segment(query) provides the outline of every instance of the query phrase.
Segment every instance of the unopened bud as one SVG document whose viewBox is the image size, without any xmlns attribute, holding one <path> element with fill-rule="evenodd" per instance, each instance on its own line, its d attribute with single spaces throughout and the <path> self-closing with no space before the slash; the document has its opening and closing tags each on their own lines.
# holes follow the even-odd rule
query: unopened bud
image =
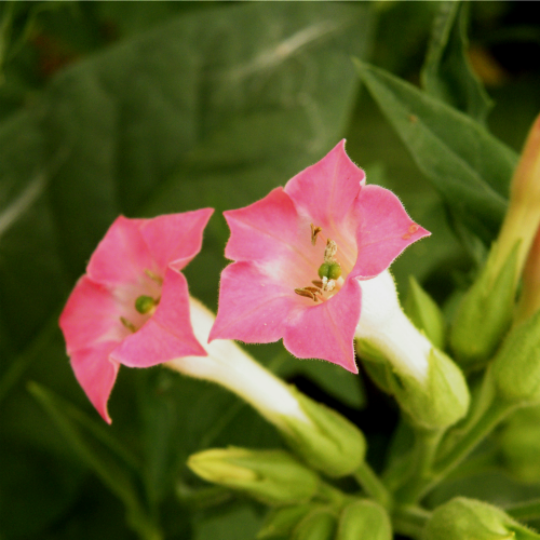
<svg viewBox="0 0 540 540">
<path fill-rule="evenodd" d="M 467 539 L 484 540 L 539 540 L 540 536 L 514 520 L 501 510 L 489 504 L 475 500 L 458 497 L 439 507 L 434 511 L 424 530 L 423 540 L 463 540 Z"/>
<path fill-rule="evenodd" d="M 540 404 L 540 311 L 535 315 L 512 329 L 493 361 L 492 372 L 499 398 L 511 404 L 520 405 L 529 405 Z"/>
<path fill-rule="evenodd" d="M 501 267 L 492 256 L 496 249 L 495 245 L 485 267 L 475 282 L 463 298 L 458 308 L 450 334 L 450 344 L 458 362 L 463 366 L 468 368 L 480 366 L 491 358 L 500 344 L 512 321 L 515 299 L 517 268 L 517 260 L 520 243 L 516 243 Z"/>
<path fill-rule="evenodd" d="M 280 450 L 257 451 L 231 447 L 227 449 L 210 449 L 190 456 L 187 463 L 191 470 L 207 481 L 242 491 L 255 498 L 269 505 L 283 505 L 307 502 L 316 494 L 319 484 L 319 478 L 315 473 L 301 464 L 288 453 Z"/>
<path fill-rule="evenodd" d="M 357 540 L 361 539 L 378 540 L 392 540 L 392 529 L 390 519 L 386 511 L 379 505 L 371 501 L 365 500 L 354 502 L 345 507 L 340 516 L 336 540 Z"/>
</svg>

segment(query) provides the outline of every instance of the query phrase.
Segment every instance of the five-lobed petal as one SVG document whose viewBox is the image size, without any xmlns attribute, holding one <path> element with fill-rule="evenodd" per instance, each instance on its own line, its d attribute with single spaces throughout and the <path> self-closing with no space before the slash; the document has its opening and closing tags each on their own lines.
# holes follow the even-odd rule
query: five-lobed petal
<svg viewBox="0 0 540 540">
<path fill-rule="evenodd" d="M 111 422 L 107 409 L 107 402 L 113 387 L 120 364 L 133 367 L 148 367 L 182 356 L 206 356 L 206 352 L 194 335 L 190 320 L 189 301 L 187 282 L 180 272 L 201 249 L 203 231 L 212 213 L 213 209 L 202 209 L 197 211 L 161 216 L 151 219 L 129 219 L 121 216 L 115 220 L 93 254 L 87 266 L 87 272 L 78 282 L 69 298 L 60 318 L 60 326 L 66 339 L 67 349 L 77 379 L 99 413 L 107 422 Z M 156 304 L 148 313 L 142 313 L 136 309 L 136 300 L 143 295 Z"/>
<path fill-rule="evenodd" d="M 234 262 L 222 272 L 217 319 L 209 339 L 235 339 L 252 343 L 270 342 L 283 338 L 285 347 L 298 358 L 321 358 L 337 364 L 354 373 L 358 372 L 354 358 L 353 339 L 361 314 L 361 282 L 375 277 L 385 270 L 406 247 L 429 233 L 410 219 L 398 198 L 392 192 L 377 186 L 365 186 L 365 174 L 348 158 L 342 141 L 320 161 L 292 178 L 285 187 L 275 189 L 265 198 L 245 208 L 224 212 L 232 234 L 224 254 Z M 338 246 L 334 257 L 330 251 L 330 261 L 340 265 L 342 276 L 331 283 L 321 283 L 318 271 L 327 256 L 324 248 L 330 239 Z"/>
</svg>

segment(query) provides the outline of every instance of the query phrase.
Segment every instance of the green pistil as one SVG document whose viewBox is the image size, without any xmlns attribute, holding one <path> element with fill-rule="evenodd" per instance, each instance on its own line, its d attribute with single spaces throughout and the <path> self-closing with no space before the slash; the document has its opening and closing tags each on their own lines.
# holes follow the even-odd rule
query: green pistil
<svg viewBox="0 0 540 540">
<path fill-rule="evenodd" d="M 325 262 L 319 267 L 318 272 L 319 277 L 322 279 L 326 278 L 328 280 L 337 280 L 341 275 L 341 268 L 338 262 L 332 261 L 328 261 L 330 262 Z"/>
<path fill-rule="evenodd" d="M 138 312 L 142 314 L 146 314 L 150 312 L 155 308 L 157 304 L 156 300 L 149 296 L 141 295 L 135 301 L 135 307 Z"/>
</svg>

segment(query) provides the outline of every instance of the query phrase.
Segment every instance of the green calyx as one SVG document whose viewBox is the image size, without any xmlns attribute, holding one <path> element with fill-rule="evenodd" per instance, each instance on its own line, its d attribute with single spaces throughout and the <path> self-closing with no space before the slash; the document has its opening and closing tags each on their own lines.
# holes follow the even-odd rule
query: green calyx
<svg viewBox="0 0 540 540">
<path fill-rule="evenodd" d="M 155 299 L 149 296 L 141 295 L 135 301 L 135 307 L 138 312 L 142 314 L 146 314 L 152 311 L 156 307 L 157 303 Z"/>
<path fill-rule="evenodd" d="M 341 275 L 342 271 L 339 263 L 334 261 L 330 262 L 325 262 L 320 266 L 318 270 L 318 274 L 321 279 L 327 278 L 329 280 L 337 280 Z"/>
</svg>

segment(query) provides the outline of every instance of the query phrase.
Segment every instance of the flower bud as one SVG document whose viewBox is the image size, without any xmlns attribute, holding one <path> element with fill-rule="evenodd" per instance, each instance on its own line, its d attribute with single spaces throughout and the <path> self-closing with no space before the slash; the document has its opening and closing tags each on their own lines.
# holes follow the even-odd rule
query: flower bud
<svg viewBox="0 0 540 540">
<path fill-rule="evenodd" d="M 317 509 L 306 516 L 298 525 L 294 530 L 290 540 L 333 540 L 337 524 L 336 517 L 332 511 L 327 509 Z"/>
<path fill-rule="evenodd" d="M 394 395 L 400 406 L 413 424 L 423 429 L 441 429 L 452 425 L 465 416 L 468 410 L 470 398 L 468 387 L 461 371 L 457 365 L 441 351 L 432 347 L 428 357 L 428 372 L 425 380 L 419 380 L 415 377 L 407 373 L 399 373 L 391 363 L 387 361 L 374 350 L 360 342 L 360 354 L 368 372 L 379 386 L 385 391 Z"/>
<path fill-rule="evenodd" d="M 407 299 L 404 306 L 406 313 L 415 327 L 424 332 L 433 345 L 440 349 L 444 349 L 445 343 L 445 321 L 444 316 L 436 303 L 424 290 L 418 283 L 414 277 L 410 275 L 409 280 L 409 291 Z"/>
<path fill-rule="evenodd" d="M 462 540 L 466 539 L 483 540 L 529 540 L 540 539 L 540 536 L 512 519 L 500 509 L 480 501 L 458 497 L 439 507 L 434 511 L 424 530 L 423 540 Z"/>
<path fill-rule="evenodd" d="M 519 301 L 514 319 L 514 323 L 518 323 L 527 319 L 540 309 L 540 226 L 528 256 L 523 273 L 523 284 Z"/>
<path fill-rule="evenodd" d="M 365 538 L 371 540 L 392 540 L 392 529 L 389 517 L 385 510 L 379 505 L 371 501 L 365 500 L 360 500 L 352 503 L 345 507 L 342 512 L 339 520 L 338 529 L 336 540 L 357 540 Z"/>
<path fill-rule="evenodd" d="M 207 481 L 242 491 L 255 498 L 269 505 L 283 505 L 300 503 L 309 501 L 317 492 L 320 478 L 314 472 L 306 468 L 285 451 L 277 450 L 256 451 L 240 448 L 230 447 L 226 449 L 214 449 L 206 450 L 190 456 L 187 463 L 191 470 Z"/>
<path fill-rule="evenodd" d="M 315 505 L 310 503 L 283 507 L 273 509 L 268 515 L 265 520 L 262 527 L 257 535 L 257 540 L 263 540 L 275 537 L 290 536 L 291 532 L 306 515 L 315 509 Z"/>
<path fill-rule="evenodd" d="M 493 362 L 492 370 L 498 396 L 510 404 L 521 405 L 529 405 L 540 404 L 540 312 L 537 312 L 534 316 L 514 327 L 508 335 Z"/>
<path fill-rule="evenodd" d="M 282 417 L 282 421 L 285 426 L 282 432 L 290 448 L 312 467 L 331 477 L 338 477 L 350 474 L 356 470 L 364 460 L 366 446 L 364 437 L 358 428 L 342 416 L 333 410 L 312 400 L 292 387 L 292 391 L 300 404 L 302 411 L 310 420 L 309 425 L 291 416 Z"/>
<path fill-rule="evenodd" d="M 485 267 L 472 286 L 463 298 L 458 308 L 450 333 L 450 344 L 458 362 L 463 366 L 468 368 L 478 366 L 490 359 L 495 352 L 511 324 L 515 299 L 517 268 L 517 259 L 519 251 L 519 243 L 516 243 L 501 267 L 493 255 L 496 251 L 495 244 Z"/>
</svg>

